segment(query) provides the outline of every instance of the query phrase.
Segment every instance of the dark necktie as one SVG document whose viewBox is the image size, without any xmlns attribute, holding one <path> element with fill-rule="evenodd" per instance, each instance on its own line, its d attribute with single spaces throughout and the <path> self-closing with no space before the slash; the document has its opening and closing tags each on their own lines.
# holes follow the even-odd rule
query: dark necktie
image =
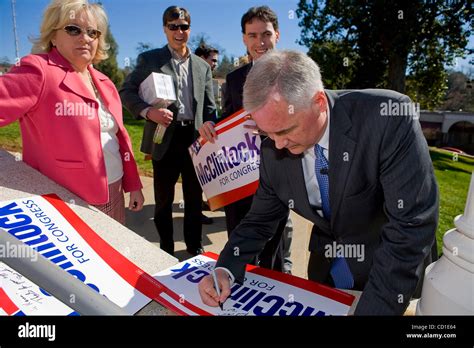
<svg viewBox="0 0 474 348">
<path fill-rule="evenodd" d="M 330 221 L 331 215 L 329 196 L 329 165 L 328 161 L 324 155 L 323 147 L 316 143 L 315 148 L 316 159 L 315 164 L 315 170 L 321 196 L 322 208 L 324 218 Z M 336 250 L 333 250 L 334 257 L 331 266 L 330 273 L 333 279 L 336 288 L 347 289 L 353 288 L 354 282 L 353 277 L 347 263 L 345 257 L 335 257 Z"/>
</svg>

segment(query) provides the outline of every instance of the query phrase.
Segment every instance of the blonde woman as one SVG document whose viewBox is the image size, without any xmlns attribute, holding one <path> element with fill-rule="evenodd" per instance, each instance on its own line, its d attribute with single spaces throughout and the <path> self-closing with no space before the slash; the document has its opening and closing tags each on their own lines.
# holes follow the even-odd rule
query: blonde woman
<svg viewBox="0 0 474 348">
<path fill-rule="evenodd" d="M 141 190 L 142 186 L 135 162 L 129 137 L 123 125 L 121 103 L 117 90 L 109 78 L 95 69 L 92 64 L 106 59 L 108 46 L 105 40 L 109 20 L 99 4 L 90 4 L 85 0 L 54 0 L 47 7 L 43 17 L 40 36 L 33 46 L 32 54 L 25 57 L 7 74 L 0 77 L 0 127 L 19 120 L 21 128 L 23 144 L 23 160 L 31 166 L 121 223 L 125 221 L 124 192 L 130 192 L 130 210 L 137 211 L 142 208 L 144 200 Z"/>
</svg>

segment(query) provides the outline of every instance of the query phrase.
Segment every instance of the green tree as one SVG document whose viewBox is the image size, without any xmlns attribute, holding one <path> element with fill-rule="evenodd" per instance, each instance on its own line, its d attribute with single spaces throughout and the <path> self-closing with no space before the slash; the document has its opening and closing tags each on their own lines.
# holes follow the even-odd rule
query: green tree
<svg viewBox="0 0 474 348">
<path fill-rule="evenodd" d="M 471 69 L 470 73 L 465 74 L 459 71 L 450 71 L 448 77 L 448 89 L 443 103 L 440 108 L 444 110 L 461 111 L 465 111 L 474 112 L 474 69 Z"/>
<path fill-rule="evenodd" d="M 208 35 L 204 33 L 200 33 L 196 35 L 193 35 L 188 42 L 188 45 L 192 53 L 193 52 L 202 44 L 203 45 L 209 46 L 210 39 Z"/>
<path fill-rule="evenodd" d="M 299 42 L 309 48 L 308 54 L 320 65 L 324 75 L 326 85 L 331 88 L 366 88 L 380 87 L 405 92 L 407 72 L 409 77 L 409 94 L 416 97 L 427 106 L 432 107 L 440 103 L 446 90 L 446 77 L 445 66 L 453 63 L 454 59 L 474 52 L 473 48 L 467 48 L 470 33 L 469 26 L 473 24 L 473 15 L 472 0 L 435 0 L 415 1 L 393 0 L 299 0 L 297 12 L 302 30 L 302 36 Z"/>
<path fill-rule="evenodd" d="M 216 68 L 215 73 L 215 77 L 218 78 L 225 78 L 226 75 L 240 65 L 238 63 L 238 58 L 236 61 L 234 57 L 230 57 L 230 58 L 225 54 L 224 54 L 220 63 L 218 67 Z"/>
<path fill-rule="evenodd" d="M 123 70 L 119 69 L 117 61 L 118 49 L 118 45 L 115 40 L 113 36 L 109 27 L 107 31 L 106 41 L 110 46 L 108 51 L 109 57 L 105 60 L 99 63 L 96 67 L 97 69 L 109 77 L 113 82 L 118 89 L 122 84 L 124 79 L 124 75 Z"/>
<path fill-rule="evenodd" d="M 137 48 L 136 49 L 139 54 L 155 48 L 153 44 L 148 42 L 146 43 L 142 42 L 138 42 Z"/>
</svg>

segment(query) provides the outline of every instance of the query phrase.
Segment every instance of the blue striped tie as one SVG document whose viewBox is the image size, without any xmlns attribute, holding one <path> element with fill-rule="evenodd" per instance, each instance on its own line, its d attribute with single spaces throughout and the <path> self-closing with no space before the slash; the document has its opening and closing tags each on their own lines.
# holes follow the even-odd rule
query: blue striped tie
<svg viewBox="0 0 474 348">
<path fill-rule="evenodd" d="M 316 159 L 315 164 L 315 171 L 320 190 L 323 215 L 326 219 L 330 221 L 331 214 L 329 196 L 329 178 L 328 174 L 329 164 L 323 152 L 323 147 L 316 143 L 315 148 Z M 346 257 L 334 257 L 331 267 L 330 273 L 333 279 L 336 288 L 349 289 L 353 288 L 354 280 L 345 258 Z M 336 252 L 334 249 L 333 256 Z"/>
</svg>

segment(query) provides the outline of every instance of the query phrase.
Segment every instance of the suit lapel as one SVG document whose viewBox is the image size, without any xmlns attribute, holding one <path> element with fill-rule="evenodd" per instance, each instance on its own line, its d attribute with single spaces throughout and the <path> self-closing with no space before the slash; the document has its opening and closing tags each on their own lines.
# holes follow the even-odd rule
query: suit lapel
<svg viewBox="0 0 474 348">
<path fill-rule="evenodd" d="M 168 62 L 161 66 L 161 72 L 164 74 L 170 75 L 172 77 L 175 89 L 175 93 L 177 96 L 178 87 L 177 74 L 172 64 L 171 59 Z"/>
<path fill-rule="evenodd" d="M 200 91 L 198 91 L 198 87 L 203 86 L 205 85 L 205 81 L 201 81 L 201 76 L 202 76 L 200 67 L 199 66 L 196 61 L 196 58 L 201 59 L 196 56 L 196 57 L 191 54 L 190 59 L 190 63 L 192 76 L 193 84 L 193 94 L 194 102 L 193 104 L 197 105 L 197 100 L 199 100 Z M 194 115 L 194 111 L 193 109 L 193 113 Z"/>
<path fill-rule="evenodd" d="M 93 101 L 97 100 L 95 98 L 80 78 L 78 74 L 74 71 L 67 71 L 65 77 L 63 81 L 64 85 L 74 93 L 81 96 L 82 97 Z"/>
<path fill-rule="evenodd" d="M 172 62 L 172 56 L 170 51 L 167 45 L 165 45 L 157 55 L 158 59 L 157 63 L 158 67 L 155 71 L 168 75 L 172 77 L 175 91 L 176 98 L 178 95 L 178 85 L 177 74 Z M 178 107 L 177 99 L 174 104 Z"/>
<path fill-rule="evenodd" d="M 338 97 L 334 92 L 326 91 L 330 109 L 330 125 L 329 148 L 329 181 L 330 185 L 329 194 L 331 205 L 331 225 L 332 227 L 339 211 L 339 207 L 346 188 L 347 178 L 349 174 L 357 143 L 347 135 L 352 124 L 349 117 L 341 105 L 337 105 Z"/>
<path fill-rule="evenodd" d="M 50 65 L 54 65 L 59 66 L 65 69 L 65 74 L 64 78 L 62 82 L 69 90 L 78 95 L 82 97 L 90 100 L 95 102 L 95 97 L 84 84 L 77 72 L 75 72 L 70 63 L 58 52 L 56 48 L 53 48 L 48 54 L 48 61 Z"/>
<path fill-rule="evenodd" d="M 250 71 L 251 67 L 252 69 L 252 65 L 253 64 L 249 63 L 245 66 L 245 69 L 242 69 L 242 75 L 241 75 L 243 83 L 242 84 L 242 89 L 243 87 L 243 86 L 246 80 L 247 76 Z"/>
<path fill-rule="evenodd" d="M 95 86 L 98 90 L 102 101 L 105 105 L 110 113 L 114 116 L 115 119 L 121 123 L 121 121 L 118 117 L 122 115 L 122 111 L 119 105 L 115 102 L 113 98 L 116 94 L 115 87 L 106 75 L 105 75 L 91 66 L 89 66 L 89 71 L 92 77 Z"/>
</svg>

